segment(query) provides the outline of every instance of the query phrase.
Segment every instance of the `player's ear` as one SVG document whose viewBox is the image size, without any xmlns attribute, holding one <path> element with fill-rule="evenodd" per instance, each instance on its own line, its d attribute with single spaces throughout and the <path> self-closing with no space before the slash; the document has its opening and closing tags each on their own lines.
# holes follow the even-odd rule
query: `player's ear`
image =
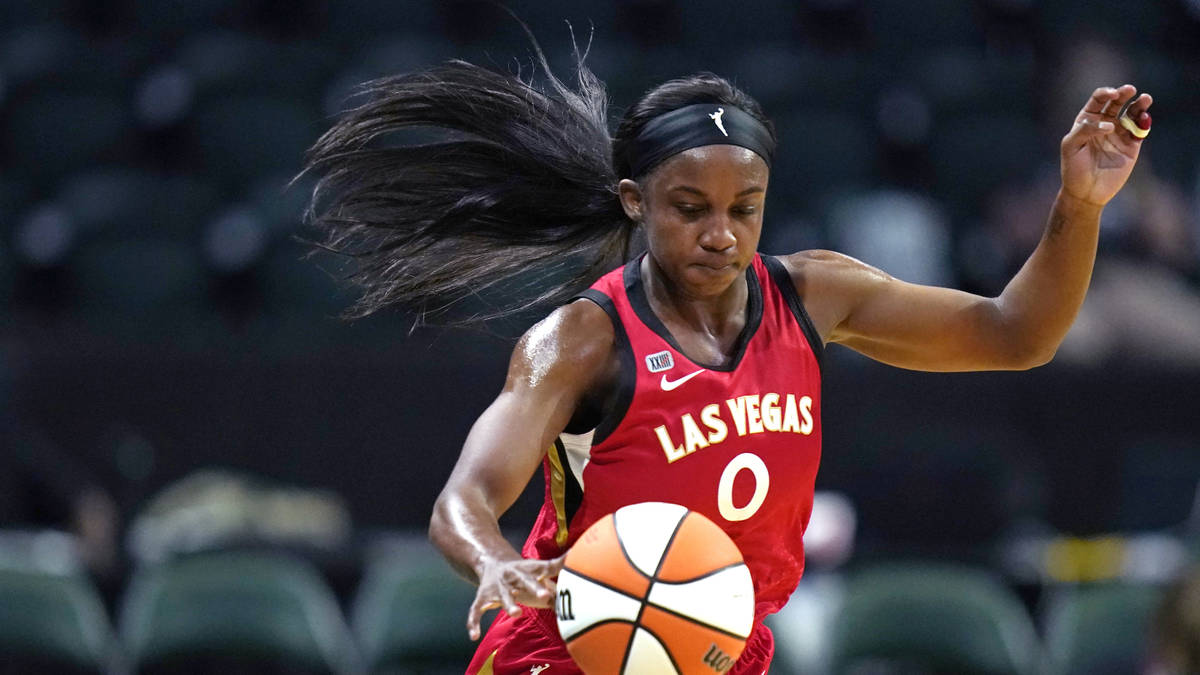
<svg viewBox="0 0 1200 675">
<path fill-rule="evenodd" d="M 643 215 L 644 203 L 642 191 L 638 183 L 630 179 L 622 179 L 618 185 L 618 192 L 621 203 L 626 216 L 635 222 L 640 223 L 643 221 Z"/>
</svg>

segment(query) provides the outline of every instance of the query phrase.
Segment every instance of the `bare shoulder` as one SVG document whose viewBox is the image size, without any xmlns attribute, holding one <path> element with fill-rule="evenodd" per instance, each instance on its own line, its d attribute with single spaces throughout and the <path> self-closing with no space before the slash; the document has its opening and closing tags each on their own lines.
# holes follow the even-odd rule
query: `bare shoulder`
<svg viewBox="0 0 1200 675">
<path fill-rule="evenodd" d="M 603 374 L 614 357 L 615 332 L 608 314 L 596 304 L 587 300 L 578 300 L 556 309 L 525 332 L 514 349 L 509 376 L 509 386 L 520 384 L 537 385 L 569 382 L 587 386 Z M 524 382 L 514 382 L 514 377 Z"/>
<path fill-rule="evenodd" d="M 837 328 L 857 303 L 873 289 L 881 286 L 892 279 L 890 275 L 853 257 L 834 251 L 816 249 L 801 251 L 780 257 L 794 284 L 798 293 L 823 340 L 828 342 Z"/>
<path fill-rule="evenodd" d="M 801 283 L 812 284 L 825 284 L 841 282 L 878 280 L 883 281 L 892 278 L 884 272 L 853 257 L 833 251 L 820 249 L 811 249 L 797 252 L 779 257 L 800 289 Z"/>
</svg>

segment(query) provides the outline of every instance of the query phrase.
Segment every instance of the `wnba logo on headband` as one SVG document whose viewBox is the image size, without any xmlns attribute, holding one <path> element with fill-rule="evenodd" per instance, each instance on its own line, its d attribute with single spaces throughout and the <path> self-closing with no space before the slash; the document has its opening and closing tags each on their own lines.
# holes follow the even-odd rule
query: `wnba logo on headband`
<svg viewBox="0 0 1200 675">
<path fill-rule="evenodd" d="M 758 154 L 770 167 L 776 143 L 766 127 L 751 115 L 736 107 L 703 103 L 686 106 L 659 116 L 647 123 L 629 146 L 626 156 L 631 168 L 631 177 L 637 177 L 670 156 L 689 149 L 706 145 L 729 144 L 746 148 Z"/>
</svg>

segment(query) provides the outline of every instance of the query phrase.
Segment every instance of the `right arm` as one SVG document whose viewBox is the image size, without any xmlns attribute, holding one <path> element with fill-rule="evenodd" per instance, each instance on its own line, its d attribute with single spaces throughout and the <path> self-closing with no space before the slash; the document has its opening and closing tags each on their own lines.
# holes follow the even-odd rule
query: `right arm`
<svg viewBox="0 0 1200 675">
<path fill-rule="evenodd" d="M 548 608 L 552 602 L 553 580 L 561 566 L 561 558 L 552 561 L 526 560 L 502 537 L 497 520 L 519 496 L 557 435 L 565 428 L 582 400 L 604 384 L 615 358 L 613 326 L 607 314 L 591 301 L 577 301 L 556 310 L 525 333 L 514 350 L 503 390 L 472 427 L 454 469 L 435 504 L 429 531 L 429 537 L 458 572 L 480 586 L 468 614 L 467 627 L 472 640 L 479 638 L 481 617 L 488 609 L 500 607 L 514 617 L 521 612 L 519 605 Z"/>
</svg>

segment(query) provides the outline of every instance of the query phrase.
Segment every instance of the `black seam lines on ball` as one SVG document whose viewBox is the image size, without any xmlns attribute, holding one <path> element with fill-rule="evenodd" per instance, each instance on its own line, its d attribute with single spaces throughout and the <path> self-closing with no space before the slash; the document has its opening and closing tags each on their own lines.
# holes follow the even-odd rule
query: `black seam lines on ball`
<svg viewBox="0 0 1200 675">
<path fill-rule="evenodd" d="M 645 596 L 642 600 L 637 617 L 635 621 L 634 633 L 626 647 L 618 673 L 623 674 L 632 650 L 633 639 L 636 635 L 636 631 L 641 627 L 641 619 L 649 600 L 649 595 L 656 581 L 675 538 L 690 513 L 689 511 L 685 511 L 676 524 L 665 546 L 664 546 L 654 573 L 650 578 L 650 583 Z M 614 512 L 614 528 L 616 525 L 616 516 Z M 620 539 L 618 530 L 618 542 Z"/>
</svg>

